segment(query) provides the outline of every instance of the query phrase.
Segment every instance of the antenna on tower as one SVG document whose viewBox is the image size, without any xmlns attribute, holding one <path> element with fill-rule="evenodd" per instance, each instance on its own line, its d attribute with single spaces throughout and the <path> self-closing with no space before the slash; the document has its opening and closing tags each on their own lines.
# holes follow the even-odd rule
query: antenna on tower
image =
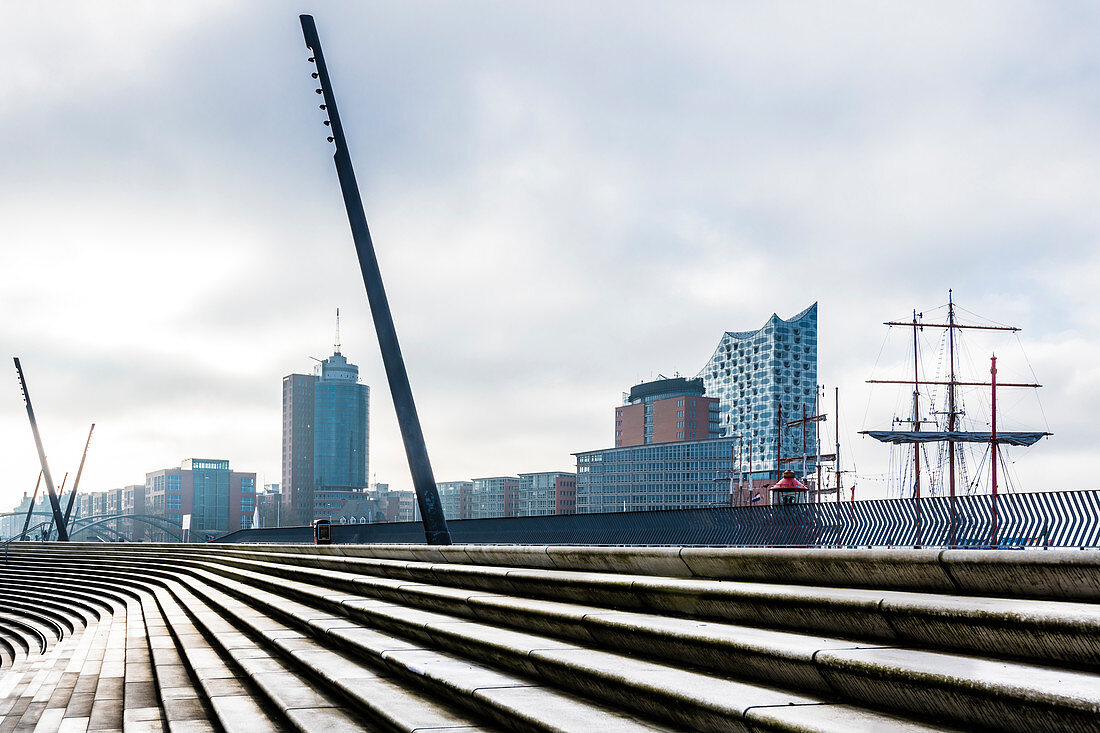
<svg viewBox="0 0 1100 733">
<path fill-rule="evenodd" d="M 341 345 L 340 332 L 340 325 L 339 308 L 337 308 L 336 313 L 336 321 L 335 344 L 335 353 L 340 354 Z"/>
</svg>

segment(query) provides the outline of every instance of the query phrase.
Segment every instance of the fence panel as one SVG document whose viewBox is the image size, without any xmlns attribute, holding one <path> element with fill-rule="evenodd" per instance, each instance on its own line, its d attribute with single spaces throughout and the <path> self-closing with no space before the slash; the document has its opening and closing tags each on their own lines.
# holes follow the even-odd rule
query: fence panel
<svg viewBox="0 0 1100 733">
<path fill-rule="evenodd" d="M 1100 547 L 1100 490 L 928 498 L 871 500 L 858 502 L 713 508 L 448 521 L 454 543 L 611 545 L 798 546 L 867 547 L 897 546 L 914 547 Z M 388 523 L 332 525 L 332 536 L 335 543 L 424 543 L 421 522 Z M 219 542 L 312 542 L 311 527 L 285 527 L 268 529 L 241 530 L 220 538 Z"/>
</svg>

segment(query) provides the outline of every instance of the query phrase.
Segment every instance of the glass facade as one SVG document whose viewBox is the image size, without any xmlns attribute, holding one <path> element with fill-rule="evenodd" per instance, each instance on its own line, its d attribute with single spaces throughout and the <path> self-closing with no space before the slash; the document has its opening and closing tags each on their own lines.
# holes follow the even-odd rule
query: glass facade
<svg viewBox="0 0 1100 733">
<path fill-rule="evenodd" d="M 328 487 L 349 489 L 366 487 L 368 482 L 368 387 L 355 383 L 327 382 L 322 378 L 315 387 L 314 417 L 314 484 L 316 488 Z"/>
<path fill-rule="evenodd" d="M 699 441 L 689 441 L 627 447 L 577 453 L 576 501 L 578 513 L 589 513 L 694 508 L 728 504 L 731 451 L 736 451 L 738 440 L 734 437 Z M 746 478 L 762 478 L 765 474 L 746 474 Z"/>
<path fill-rule="evenodd" d="M 189 459 L 183 462 L 182 469 L 191 471 L 192 485 L 192 511 L 191 528 L 193 532 L 218 531 L 227 527 L 229 523 L 230 469 L 228 460 Z"/>
<path fill-rule="evenodd" d="M 292 374 L 283 379 L 283 483 L 288 513 L 286 520 L 304 523 L 331 515 L 333 507 L 317 492 L 330 491 L 359 491 L 367 489 L 369 473 L 369 386 L 359 383 L 358 367 L 337 351 L 318 365 L 313 375 Z"/>
<path fill-rule="evenodd" d="M 572 478 L 572 474 L 562 472 L 520 473 L 515 503 L 515 516 L 540 516 L 553 515 L 557 513 L 557 490 L 559 478 Z"/>
<path fill-rule="evenodd" d="M 473 481 L 457 481 L 455 482 L 440 482 L 436 484 L 440 499 L 442 509 L 446 518 L 455 520 L 468 518 L 471 493 L 473 488 Z"/>
<path fill-rule="evenodd" d="M 470 507 L 468 518 L 475 519 L 510 516 L 514 516 L 514 506 L 516 491 L 519 485 L 519 477 L 489 477 L 473 479 L 470 494 Z"/>
<path fill-rule="evenodd" d="M 751 442 L 752 471 L 770 471 L 776 476 L 777 441 L 781 439 L 782 457 L 802 456 L 803 436 L 801 427 L 781 428 L 779 410 L 782 406 L 782 423 L 800 419 L 805 408 L 805 415 L 814 415 L 817 408 L 817 303 L 788 320 L 783 320 L 774 314 L 760 330 L 749 332 L 728 332 L 724 334 L 714 354 L 698 376 L 704 380 L 707 396 L 719 398 L 718 435 L 727 437 L 741 435 L 746 442 L 744 448 L 746 460 Z M 806 426 L 805 442 L 811 456 L 816 452 L 816 425 L 812 423 Z"/>
</svg>

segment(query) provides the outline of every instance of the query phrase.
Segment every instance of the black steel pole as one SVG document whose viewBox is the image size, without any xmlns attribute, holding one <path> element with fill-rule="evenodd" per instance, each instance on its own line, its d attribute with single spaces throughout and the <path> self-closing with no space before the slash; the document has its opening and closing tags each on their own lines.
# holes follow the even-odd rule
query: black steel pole
<svg viewBox="0 0 1100 733">
<path fill-rule="evenodd" d="M 64 498 L 64 490 L 69 473 L 67 471 L 63 477 L 63 481 L 58 489 L 58 502 L 59 508 Z M 55 521 L 52 517 L 48 523 L 45 535 L 47 539 L 53 532 Z"/>
<path fill-rule="evenodd" d="M 335 144 L 334 160 L 380 347 L 420 510 L 428 544 L 447 544 L 451 542 L 401 351 L 364 211 L 350 156 L 314 20 L 311 15 L 301 15 L 300 19 L 306 43 L 313 55 L 319 87 L 317 91 L 324 99 L 321 109 L 327 111 L 331 136 L 327 139 Z"/>
<path fill-rule="evenodd" d="M 23 530 L 20 536 L 21 541 L 24 539 L 28 531 L 35 503 L 42 479 L 43 473 L 40 468 L 40 473 L 34 490 L 28 510 Z"/>
<path fill-rule="evenodd" d="M 24 398 L 28 415 L 40 460 L 41 467 L 45 480 L 54 520 L 58 530 L 58 541 L 68 541 L 68 536 L 52 477 L 47 462 L 35 417 L 33 411 L 31 400 L 19 359 L 15 356 L 14 361 Z"/>
</svg>

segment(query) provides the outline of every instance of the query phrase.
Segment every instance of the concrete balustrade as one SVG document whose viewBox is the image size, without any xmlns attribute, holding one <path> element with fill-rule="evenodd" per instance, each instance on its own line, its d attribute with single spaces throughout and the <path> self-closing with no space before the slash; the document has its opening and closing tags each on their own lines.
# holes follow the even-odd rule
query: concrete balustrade
<svg viewBox="0 0 1100 733">
<path fill-rule="evenodd" d="M 848 550 L 479 546 L 106 545 L 16 543 L 0 573 L 0 733 L 11 730 L 343 731 L 590 730 L 814 731 L 1097 730 L 1100 702 L 1100 553 L 1081 551 Z"/>
</svg>

